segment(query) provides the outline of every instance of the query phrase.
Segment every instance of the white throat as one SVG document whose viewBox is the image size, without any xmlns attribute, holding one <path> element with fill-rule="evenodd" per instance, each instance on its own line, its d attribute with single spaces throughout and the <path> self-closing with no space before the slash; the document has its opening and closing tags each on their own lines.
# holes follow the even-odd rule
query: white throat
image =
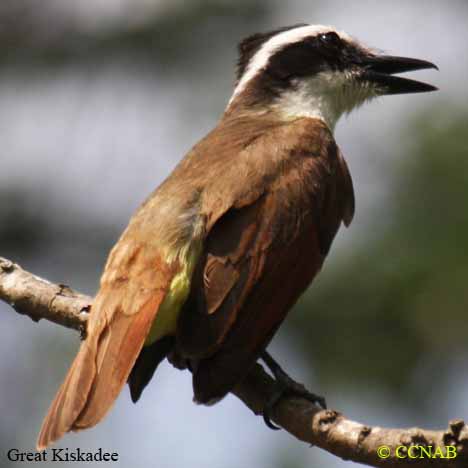
<svg viewBox="0 0 468 468">
<path fill-rule="evenodd" d="M 282 93 L 272 104 L 272 108 L 280 113 L 286 119 L 306 117 L 321 119 L 333 132 L 338 119 L 344 114 L 349 112 L 371 98 L 377 96 L 377 90 L 373 87 L 356 80 L 353 72 L 330 72 L 321 72 L 316 76 L 296 81 L 293 88 Z"/>
</svg>

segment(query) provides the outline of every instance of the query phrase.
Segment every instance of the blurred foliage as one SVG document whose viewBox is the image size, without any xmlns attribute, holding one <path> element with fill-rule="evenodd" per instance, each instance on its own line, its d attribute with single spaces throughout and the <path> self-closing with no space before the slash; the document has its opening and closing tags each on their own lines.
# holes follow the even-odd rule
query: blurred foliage
<svg viewBox="0 0 468 468">
<path fill-rule="evenodd" d="M 19 255 L 20 251 L 25 255 L 31 254 L 40 246 L 47 242 L 51 233 L 47 221 L 38 210 L 34 210 L 28 200 L 34 197 L 32 193 L 30 198 L 26 193 L 25 187 L 22 187 L 16 191 L 9 189 L 0 190 L 0 245 L 4 251 L 2 255 Z"/>
<path fill-rule="evenodd" d="M 39 263 L 44 272 L 48 274 L 51 281 L 69 284 L 75 288 L 93 294 L 97 286 L 97 279 L 106 259 L 108 252 L 119 236 L 122 227 L 109 224 L 106 220 L 89 218 L 85 219 L 71 207 L 61 206 L 59 201 L 51 199 L 41 187 L 29 187 L 19 186 L 15 188 L 10 187 L 0 188 L 0 255 L 19 263 L 26 269 L 31 268 Z"/>
<path fill-rule="evenodd" d="M 384 233 L 375 237 L 370 226 L 369 235 L 330 271 L 312 287 L 292 320 L 293 331 L 300 341 L 303 349 L 316 363 L 321 378 L 329 383 L 358 387 L 363 384 L 384 387 L 395 392 L 409 392 L 416 366 L 425 359 L 446 360 L 461 347 L 468 348 L 468 324 L 466 317 L 468 306 L 468 218 L 466 205 L 468 200 L 468 143 L 466 137 L 468 114 L 448 109 L 444 112 L 439 108 L 416 118 L 407 130 L 412 142 L 395 169 L 392 206 L 382 207 L 381 219 L 375 219 L 375 230 Z M 425 385 L 434 386 L 443 379 L 444 367 L 436 366 L 435 361 L 432 371 L 413 388 L 414 396 L 424 390 Z"/>
<path fill-rule="evenodd" d="M 67 15 L 53 2 L 45 3 L 42 10 L 38 10 L 35 0 L 5 0 L 0 9 L 0 17 L 3 26 L 0 30 L 0 40 L 3 46 L 0 50 L 0 64 L 14 63 L 39 64 L 50 66 L 80 60 L 95 60 L 128 54 L 147 58 L 149 63 L 168 63 L 189 58 L 203 50 L 209 50 L 228 38 L 230 32 L 243 31 L 266 17 L 270 11 L 265 0 L 241 0 L 236 2 L 223 0 L 194 0 L 172 3 L 153 1 L 154 5 L 167 4 L 161 11 L 148 9 L 148 14 L 138 21 L 132 21 L 131 15 L 123 16 L 111 27 L 90 29 L 71 15 Z M 205 54 L 204 60 L 210 57 Z"/>
</svg>

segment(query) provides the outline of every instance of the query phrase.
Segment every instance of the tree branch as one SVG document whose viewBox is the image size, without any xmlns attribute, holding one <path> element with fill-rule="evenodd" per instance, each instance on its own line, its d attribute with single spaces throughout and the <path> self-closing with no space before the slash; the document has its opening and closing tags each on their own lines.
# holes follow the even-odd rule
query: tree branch
<svg viewBox="0 0 468 468">
<path fill-rule="evenodd" d="M 339 412 L 331 410 L 322 410 L 306 400 L 295 398 L 284 398 L 276 405 L 272 420 L 298 439 L 319 447 L 341 458 L 377 467 L 403 467 L 460 468 L 468 466 L 468 428 L 462 420 L 450 421 L 447 431 L 434 431 L 416 428 L 402 429 L 392 429 L 377 427 L 370 427 L 347 419 Z M 0 257 L 0 299 L 8 303 L 19 313 L 29 316 L 32 320 L 37 321 L 43 318 L 66 327 L 84 332 L 87 315 L 93 298 L 74 291 L 63 285 L 57 285 L 35 276 L 10 261 Z M 262 409 L 274 391 L 274 381 L 258 363 L 242 383 L 232 391 L 241 400 L 257 415 L 262 414 Z M 453 447 L 454 458 L 441 458 L 441 454 L 447 457 L 447 446 Z M 380 458 L 378 449 L 383 446 L 388 447 L 388 452 L 382 451 L 388 458 Z M 427 456 L 429 449 L 434 457 Z M 421 446 L 426 447 L 426 452 L 422 452 Z"/>
</svg>

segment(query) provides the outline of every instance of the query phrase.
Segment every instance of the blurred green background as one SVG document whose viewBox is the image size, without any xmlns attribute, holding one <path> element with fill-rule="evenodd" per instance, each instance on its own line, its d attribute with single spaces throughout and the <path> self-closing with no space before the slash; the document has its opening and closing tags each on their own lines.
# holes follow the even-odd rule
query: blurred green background
<svg viewBox="0 0 468 468">
<path fill-rule="evenodd" d="M 193 143 L 214 126 L 232 92 L 237 41 L 249 33 L 299 22 L 330 24 L 390 53 L 431 60 L 440 66 L 440 72 L 424 71 L 414 76 L 441 87 L 438 93 L 381 98 L 339 122 L 335 136 L 350 166 L 355 185 L 358 212 L 350 229 L 341 229 L 323 271 L 289 317 L 269 349 L 292 375 L 316 392 L 325 395 L 330 406 L 363 423 L 383 425 L 443 428 L 451 417 L 468 418 L 468 317 L 468 76 L 468 2 L 461 0 L 448 3 L 429 0 L 382 2 L 311 1 L 84 0 L 74 3 L 57 0 L 3 0 L 0 6 L 0 255 L 14 260 L 39 275 L 94 295 L 106 255 L 140 202 L 159 184 Z M 164 364 L 136 407 L 132 405 L 125 389 L 109 417 L 95 429 L 66 437 L 58 446 L 91 450 L 100 447 L 120 454 L 117 466 L 200 467 L 342 467 L 351 465 L 298 442 L 284 432 L 271 432 L 231 395 L 213 408 L 197 407 L 191 401 L 190 376 Z M 0 339 L 0 467 L 27 465 L 7 462 L 7 449 L 33 450 L 39 424 L 80 342 L 76 333 L 44 322 L 37 324 L 10 311 L 2 302 Z"/>
</svg>

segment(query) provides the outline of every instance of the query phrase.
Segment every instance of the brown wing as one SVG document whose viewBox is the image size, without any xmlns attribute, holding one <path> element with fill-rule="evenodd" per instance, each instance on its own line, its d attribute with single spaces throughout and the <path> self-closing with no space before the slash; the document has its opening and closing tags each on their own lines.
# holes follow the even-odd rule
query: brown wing
<svg viewBox="0 0 468 468">
<path fill-rule="evenodd" d="M 87 338 L 82 344 L 78 353 L 44 420 L 37 444 L 38 450 L 42 450 L 67 432 L 81 430 L 97 424 L 109 410 L 125 383 L 141 349 L 158 309 L 164 298 L 174 274 L 175 266 L 167 266 L 156 247 L 129 228 L 112 251 L 101 282 L 101 288 L 93 304 L 87 330 Z"/>
<path fill-rule="evenodd" d="M 295 151 L 293 158 L 283 164 L 281 172 L 270 181 L 263 194 L 247 206 L 240 202 L 241 209 L 231 208 L 216 222 L 206 241 L 205 254 L 194 275 L 191 295 L 179 319 L 177 339 L 180 352 L 194 361 L 194 390 L 196 400 L 204 404 L 221 398 L 243 378 L 270 340 L 290 309 L 321 267 L 326 254 L 339 226 L 344 219 L 347 225 L 351 221 L 354 204 L 352 185 L 346 165 L 328 132 L 323 132 L 323 140 L 320 152 Z"/>
</svg>

